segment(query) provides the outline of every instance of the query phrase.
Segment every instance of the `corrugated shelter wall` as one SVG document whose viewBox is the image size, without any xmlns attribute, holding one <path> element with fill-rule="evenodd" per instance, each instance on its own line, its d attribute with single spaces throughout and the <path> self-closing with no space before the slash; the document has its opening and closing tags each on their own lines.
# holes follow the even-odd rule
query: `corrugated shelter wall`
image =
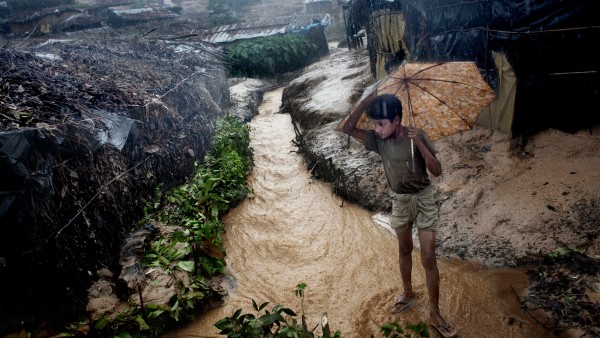
<svg viewBox="0 0 600 338">
<path fill-rule="evenodd" d="M 406 25 L 404 39 L 413 56 L 420 50 L 425 52 L 418 57 L 423 61 L 476 61 L 489 83 L 503 97 L 502 88 L 499 84 L 502 70 L 493 53 L 503 53 L 514 71 L 516 88 L 511 89 L 514 93 L 513 118 L 510 130 L 513 137 L 528 136 L 549 128 L 570 132 L 586 129 L 600 122 L 600 115 L 597 108 L 600 104 L 600 51 L 592 48 L 600 39 L 600 2 L 585 0 L 554 1 L 518 0 L 486 0 L 471 2 L 459 0 L 401 0 Z M 425 48 L 419 48 L 419 41 L 427 41 Z M 507 109 L 508 101 L 497 104 Z"/>
<path fill-rule="evenodd" d="M 350 1 L 351 7 L 371 8 L 369 22 L 363 23 L 363 12 L 359 15 L 351 12 L 346 26 L 352 28 L 350 36 L 358 30 L 360 25 L 368 25 L 368 42 L 373 78 L 378 79 L 383 75 L 384 55 L 392 51 L 394 42 L 398 40 L 390 37 L 402 37 L 408 60 L 443 62 L 450 61 L 475 61 L 489 85 L 499 92 L 501 102 L 496 103 L 496 109 L 503 109 L 502 115 L 512 111 L 512 122 L 510 128 L 505 125 L 509 122 L 498 116 L 489 119 L 490 123 L 510 132 L 513 137 L 528 136 L 549 128 L 570 132 L 586 129 L 600 122 L 600 114 L 597 108 L 600 104 L 600 50 L 592 48 L 600 39 L 600 1 L 580 0 L 557 1 L 517 0 L 487 0 L 475 1 L 453 0 L 398 0 L 386 3 L 401 4 L 396 10 L 401 10 L 403 21 L 398 21 L 394 27 L 387 27 L 386 17 L 389 12 L 376 10 L 372 0 Z M 514 70 L 515 85 L 508 88 L 499 86 L 501 79 L 506 84 L 508 75 L 507 64 Z M 506 59 L 500 64 L 496 64 L 497 60 L 493 53 L 502 53 Z M 514 98 L 503 97 L 514 92 Z"/>
<path fill-rule="evenodd" d="M 369 35 L 368 45 L 373 77 L 378 80 L 385 76 L 386 72 L 384 68 L 385 63 L 393 57 L 393 54 L 405 45 L 404 43 L 400 46 L 404 36 L 404 31 L 405 25 L 403 11 L 385 9 L 378 11 L 373 14 L 369 23 Z"/>
<path fill-rule="evenodd" d="M 387 75 L 384 65 L 388 61 L 392 59 L 394 54 L 399 48 L 403 48 L 407 59 L 412 59 L 411 55 L 404 40 L 405 22 L 403 11 L 385 9 L 374 12 L 370 19 L 369 25 L 368 44 L 372 73 L 375 80 L 379 80 Z M 483 110 L 476 124 L 492 129 L 496 129 L 510 134 L 513 120 L 516 89 L 516 75 L 505 55 L 500 52 L 493 52 L 493 59 L 498 71 L 498 77 L 497 98 L 487 107 Z"/>
</svg>

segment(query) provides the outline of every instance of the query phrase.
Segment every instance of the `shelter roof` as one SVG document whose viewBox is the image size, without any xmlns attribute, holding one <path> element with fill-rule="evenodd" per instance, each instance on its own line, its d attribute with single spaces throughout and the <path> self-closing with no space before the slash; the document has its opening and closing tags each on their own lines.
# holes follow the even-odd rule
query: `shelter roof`
<svg viewBox="0 0 600 338">
<path fill-rule="evenodd" d="M 319 22 L 325 18 L 325 14 L 309 14 L 307 15 L 300 15 L 277 17 L 263 18 L 251 21 L 229 25 L 219 26 L 207 31 L 202 40 L 214 43 L 226 43 L 238 40 L 262 37 L 285 33 L 292 30 L 297 30 L 303 27 Z"/>
</svg>

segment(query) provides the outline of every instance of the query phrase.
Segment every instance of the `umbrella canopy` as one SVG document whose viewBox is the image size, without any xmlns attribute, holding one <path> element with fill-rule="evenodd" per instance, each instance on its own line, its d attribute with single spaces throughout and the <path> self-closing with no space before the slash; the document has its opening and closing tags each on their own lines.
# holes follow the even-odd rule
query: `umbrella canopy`
<svg viewBox="0 0 600 338">
<path fill-rule="evenodd" d="M 401 66 L 376 83 L 365 90 L 362 97 L 353 109 L 361 109 L 361 102 L 375 90 L 377 95 L 388 94 L 396 95 L 401 101 L 403 105 L 402 125 L 422 128 L 433 142 L 440 138 L 471 129 L 474 125 L 482 109 L 488 105 L 495 98 L 495 93 L 482 77 L 479 70 L 474 62 L 451 62 L 439 63 L 417 62 L 404 62 Z M 359 129 L 373 129 L 372 123 L 364 111 L 357 125 Z M 345 123 L 346 117 L 339 124 L 338 129 Z"/>
</svg>

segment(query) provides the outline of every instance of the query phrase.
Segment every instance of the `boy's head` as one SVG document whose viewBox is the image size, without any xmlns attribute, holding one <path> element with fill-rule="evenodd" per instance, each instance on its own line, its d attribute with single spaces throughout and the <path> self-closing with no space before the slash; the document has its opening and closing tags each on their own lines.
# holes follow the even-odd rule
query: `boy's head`
<svg viewBox="0 0 600 338">
<path fill-rule="evenodd" d="M 373 120 L 380 120 L 387 119 L 392 123 L 397 116 L 400 123 L 402 119 L 402 106 L 401 102 L 395 95 L 389 94 L 382 94 L 384 95 L 377 96 L 369 105 L 366 110 L 368 116 Z"/>
</svg>

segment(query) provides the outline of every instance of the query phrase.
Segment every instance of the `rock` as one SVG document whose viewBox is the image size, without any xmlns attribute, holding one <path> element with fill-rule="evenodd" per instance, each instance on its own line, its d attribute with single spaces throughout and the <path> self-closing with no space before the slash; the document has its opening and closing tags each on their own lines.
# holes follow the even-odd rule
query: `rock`
<svg viewBox="0 0 600 338">
<path fill-rule="evenodd" d="M 143 267 L 143 261 L 147 246 L 158 232 L 158 229 L 151 224 L 147 224 L 139 228 L 129 235 L 121 249 L 119 263 L 121 270 L 118 281 L 120 285 L 123 285 L 122 292 L 125 293 L 125 299 L 132 293 L 136 293 L 144 286 L 146 279 L 146 273 Z"/>
</svg>

